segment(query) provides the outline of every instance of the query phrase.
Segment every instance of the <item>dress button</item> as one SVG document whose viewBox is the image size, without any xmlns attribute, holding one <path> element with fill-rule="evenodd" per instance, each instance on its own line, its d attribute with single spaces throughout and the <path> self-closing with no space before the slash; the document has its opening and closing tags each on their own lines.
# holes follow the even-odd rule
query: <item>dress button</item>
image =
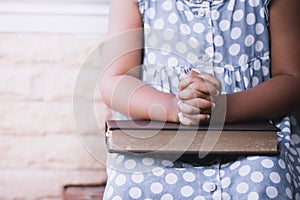
<svg viewBox="0 0 300 200">
<path fill-rule="evenodd" d="M 216 184 L 212 182 L 205 182 L 203 186 L 204 191 L 209 192 L 214 192 L 217 188 Z"/>
<path fill-rule="evenodd" d="M 204 9 L 200 8 L 198 12 L 198 16 L 202 17 L 206 16 L 204 15 L 206 14 Z"/>
<path fill-rule="evenodd" d="M 206 62 L 210 60 L 210 56 L 206 54 L 205 53 L 202 57 L 202 60 Z"/>
</svg>

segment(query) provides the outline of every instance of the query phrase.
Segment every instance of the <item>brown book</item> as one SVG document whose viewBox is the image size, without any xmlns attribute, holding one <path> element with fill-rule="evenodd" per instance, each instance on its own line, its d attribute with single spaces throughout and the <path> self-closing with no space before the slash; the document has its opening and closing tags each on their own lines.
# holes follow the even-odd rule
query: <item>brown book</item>
<svg viewBox="0 0 300 200">
<path fill-rule="evenodd" d="M 162 153 L 179 153 L 192 154 L 196 153 L 223 154 L 243 155 L 248 154 L 258 154 L 271 155 L 278 154 L 277 142 L 277 133 L 280 129 L 270 123 L 266 122 L 240 123 L 228 123 L 223 125 L 212 125 L 186 126 L 175 123 L 141 120 L 110 120 L 106 122 L 106 141 L 108 152 L 128 152 L 145 153 L 149 152 Z"/>
</svg>

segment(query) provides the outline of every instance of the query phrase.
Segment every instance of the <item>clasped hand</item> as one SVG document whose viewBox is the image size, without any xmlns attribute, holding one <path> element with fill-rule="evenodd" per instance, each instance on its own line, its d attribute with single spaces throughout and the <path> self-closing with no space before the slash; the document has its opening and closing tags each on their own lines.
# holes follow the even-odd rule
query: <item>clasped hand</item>
<svg viewBox="0 0 300 200">
<path fill-rule="evenodd" d="M 210 119 L 211 113 L 216 106 L 214 102 L 216 98 L 220 95 L 221 91 L 221 83 L 217 78 L 210 74 L 200 74 L 192 70 L 186 74 L 181 77 L 179 82 L 177 98 L 178 98 L 178 106 L 180 111 L 178 115 L 179 120 L 181 124 L 188 125 L 196 125 L 200 123 L 208 123 Z"/>
</svg>

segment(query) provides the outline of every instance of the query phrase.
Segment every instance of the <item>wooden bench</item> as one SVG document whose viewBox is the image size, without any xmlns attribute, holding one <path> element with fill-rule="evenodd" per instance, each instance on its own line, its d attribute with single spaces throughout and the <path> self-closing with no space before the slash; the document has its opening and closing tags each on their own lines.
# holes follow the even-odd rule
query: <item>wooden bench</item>
<svg viewBox="0 0 300 200">
<path fill-rule="evenodd" d="M 63 196 L 63 200 L 102 200 L 105 187 L 105 185 L 100 185 L 94 184 L 96 185 L 68 185 L 64 187 Z"/>
</svg>

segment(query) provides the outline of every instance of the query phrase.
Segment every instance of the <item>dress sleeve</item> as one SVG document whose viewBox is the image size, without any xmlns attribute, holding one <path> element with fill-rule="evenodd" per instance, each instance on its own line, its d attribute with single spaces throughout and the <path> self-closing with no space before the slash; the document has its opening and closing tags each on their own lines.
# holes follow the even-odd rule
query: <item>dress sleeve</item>
<svg viewBox="0 0 300 200">
<path fill-rule="evenodd" d="M 271 1 L 272 0 L 264 0 L 264 10 L 267 22 L 269 21 L 269 5 Z"/>
<path fill-rule="evenodd" d="M 138 3 L 139 9 L 141 14 L 144 15 L 145 9 L 145 0 L 134 0 Z"/>
</svg>

